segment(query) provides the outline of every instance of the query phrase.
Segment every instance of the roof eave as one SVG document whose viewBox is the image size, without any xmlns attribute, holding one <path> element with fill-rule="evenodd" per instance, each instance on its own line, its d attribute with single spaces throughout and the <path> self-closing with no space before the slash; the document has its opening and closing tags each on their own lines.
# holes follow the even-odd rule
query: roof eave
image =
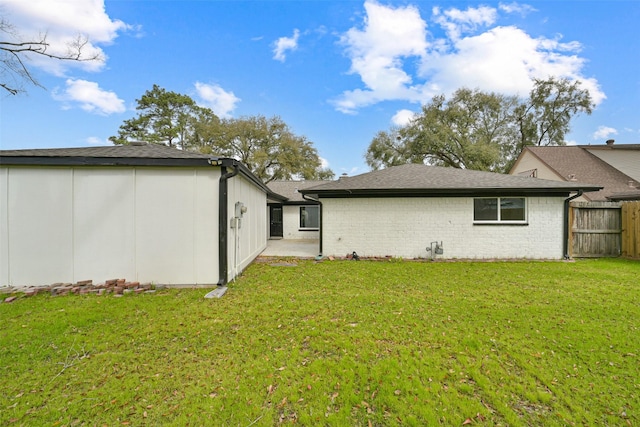
<svg viewBox="0 0 640 427">
<path fill-rule="evenodd" d="M 0 164 L 4 165 L 21 166 L 151 166 L 174 167 L 183 167 L 187 166 L 196 167 L 205 167 L 210 166 L 209 160 L 205 158 L 157 158 L 135 157 L 101 157 L 67 156 L 63 157 L 53 156 L 0 156 Z"/>
<path fill-rule="evenodd" d="M 241 175 L 252 182 L 264 191 L 269 198 L 277 199 L 285 197 L 281 195 L 273 192 L 266 184 L 250 171 L 250 169 L 238 160 L 231 158 L 224 158 L 213 157 L 206 159 L 206 163 L 213 166 L 232 167 L 237 167 Z"/>
<path fill-rule="evenodd" d="M 463 188 L 455 189 L 445 188 L 423 189 L 359 189 L 323 190 L 315 189 L 314 191 L 319 197 L 330 198 L 350 198 L 373 197 L 475 197 L 498 196 L 546 196 L 553 195 L 559 197 L 565 197 L 580 190 L 584 192 L 599 191 L 602 187 L 589 186 L 575 187 L 541 188 Z"/>
</svg>

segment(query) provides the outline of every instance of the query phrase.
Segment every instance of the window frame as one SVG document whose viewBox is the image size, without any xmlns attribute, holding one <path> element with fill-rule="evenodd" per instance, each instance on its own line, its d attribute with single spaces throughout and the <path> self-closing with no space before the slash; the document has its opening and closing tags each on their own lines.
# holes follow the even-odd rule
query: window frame
<svg viewBox="0 0 640 427">
<path fill-rule="evenodd" d="M 317 231 L 319 230 L 320 222 L 320 206 L 318 205 L 304 205 L 299 207 L 299 231 Z M 304 226 L 303 225 L 303 211 L 309 208 L 315 208 L 317 211 L 317 217 L 318 225 L 314 227 Z"/>
<path fill-rule="evenodd" d="M 472 216 L 474 225 L 528 225 L 528 205 L 527 198 L 523 196 L 489 196 L 487 197 L 473 197 L 473 203 Z M 502 199 L 521 199 L 523 203 L 524 218 L 515 220 L 502 219 Z M 496 200 L 497 212 L 497 219 L 486 220 L 482 219 L 476 219 L 476 200 L 487 200 L 492 199 Z"/>
</svg>

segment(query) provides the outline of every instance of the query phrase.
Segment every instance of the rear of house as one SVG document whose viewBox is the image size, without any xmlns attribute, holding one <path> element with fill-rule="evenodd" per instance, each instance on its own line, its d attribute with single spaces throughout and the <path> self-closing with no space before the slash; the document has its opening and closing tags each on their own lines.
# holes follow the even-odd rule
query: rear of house
<svg viewBox="0 0 640 427">
<path fill-rule="evenodd" d="M 319 236 L 320 212 L 319 204 L 311 197 L 304 198 L 301 191 L 327 182 L 328 181 L 290 181 L 276 180 L 266 184 L 272 192 L 283 197 L 277 199 L 273 198 L 268 200 L 269 208 L 270 231 L 269 235 L 270 239 L 309 240 L 318 240 Z"/>
<path fill-rule="evenodd" d="M 243 166 L 231 159 L 220 159 L 156 145 L 131 146 L 66 149 L 0 151 L 0 193 L 3 199 L 0 208 L 0 286 L 44 285 L 59 282 L 73 282 L 92 279 L 95 283 L 115 278 L 172 285 L 206 285 L 223 284 L 237 275 L 267 246 L 266 200 L 268 189 Z"/>
<path fill-rule="evenodd" d="M 358 255 L 368 257 L 439 258 L 479 259 L 496 258 L 561 259 L 566 253 L 568 200 L 572 193 L 599 190 L 597 186 L 483 172 L 412 164 L 393 167 L 335 181 L 301 191 L 316 194 L 321 202 L 321 251 L 323 255 L 344 256 L 355 251 Z"/>
</svg>

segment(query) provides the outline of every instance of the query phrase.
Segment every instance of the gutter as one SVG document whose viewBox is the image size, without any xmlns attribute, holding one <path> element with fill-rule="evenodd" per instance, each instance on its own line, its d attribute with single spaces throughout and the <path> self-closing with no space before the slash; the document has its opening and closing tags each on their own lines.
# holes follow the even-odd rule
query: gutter
<svg viewBox="0 0 640 427">
<path fill-rule="evenodd" d="M 431 197 L 468 197 L 523 196 L 538 197 L 549 196 L 566 197 L 571 193 L 581 189 L 577 187 L 539 188 L 508 188 L 492 187 L 490 188 L 444 188 L 424 189 L 420 188 L 408 189 L 341 189 L 312 191 L 319 196 L 330 198 L 368 198 L 372 197 L 383 198 L 416 197 L 424 198 Z M 593 191 L 598 191 L 601 187 L 596 187 L 592 188 L 582 188 L 582 190 Z"/>
<path fill-rule="evenodd" d="M 209 164 L 221 167 L 221 176 L 219 182 L 219 248 L 219 280 L 217 283 L 218 286 L 223 286 L 227 284 L 228 266 L 228 249 L 227 245 L 228 235 L 228 180 L 238 174 L 240 170 L 238 162 L 232 159 L 221 159 L 213 158 L 209 160 Z M 234 171 L 228 172 L 226 171 L 228 167 L 232 167 Z"/>
<path fill-rule="evenodd" d="M 319 229 L 319 255 L 322 255 L 323 249 L 323 217 L 324 219 L 323 210 L 323 206 L 320 200 L 312 197 L 305 193 L 301 193 L 304 200 L 315 202 L 319 205 L 320 220 Z"/>
<path fill-rule="evenodd" d="M 564 259 L 566 260 L 570 259 L 569 251 L 568 247 L 569 243 L 568 241 L 569 237 L 569 209 L 571 200 L 575 199 L 579 197 L 583 194 L 583 190 L 579 188 L 578 193 L 564 200 L 564 232 L 563 245 Z"/>
<path fill-rule="evenodd" d="M 206 166 L 207 162 L 212 165 L 211 159 L 195 158 L 163 158 L 141 157 L 92 157 L 88 156 L 66 157 L 40 156 L 19 157 L 17 156 L 4 156 L 0 154 L 0 163 L 4 165 L 21 166 L 124 166 L 177 167 L 199 167 Z"/>
</svg>

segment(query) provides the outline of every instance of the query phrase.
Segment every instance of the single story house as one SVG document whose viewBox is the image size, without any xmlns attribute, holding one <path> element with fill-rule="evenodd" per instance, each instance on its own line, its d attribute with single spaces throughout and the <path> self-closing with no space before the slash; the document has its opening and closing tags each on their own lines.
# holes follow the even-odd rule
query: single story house
<svg viewBox="0 0 640 427">
<path fill-rule="evenodd" d="M 234 159 L 218 158 L 162 146 L 136 143 L 127 146 L 52 149 L 0 150 L 0 286 L 46 285 L 57 282 L 74 282 L 91 279 L 96 283 L 115 278 L 172 285 L 223 285 L 236 276 L 267 246 L 267 196 L 278 198 L 243 165 Z"/>
<path fill-rule="evenodd" d="M 592 145 L 562 146 L 536 146 L 526 147 L 520 154 L 509 173 L 513 175 L 528 176 L 545 179 L 572 182 L 576 181 L 593 183 L 602 186 L 601 190 L 584 194 L 575 201 L 595 202 L 621 200 L 640 200 L 640 144 L 615 144 L 615 140 L 609 140 L 606 144 Z"/>
<path fill-rule="evenodd" d="M 355 252 L 360 256 L 370 257 L 439 258 L 477 259 L 496 258 L 560 259 L 567 256 L 568 220 L 568 206 L 571 199 L 586 192 L 601 190 L 601 186 L 574 182 L 555 181 L 486 172 L 429 166 L 421 164 L 407 164 L 340 179 L 300 190 L 303 195 L 315 195 L 321 206 L 320 251 L 324 256 L 344 256 Z"/>
<path fill-rule="evenodd" d="M 273 193 L 283 196 L 283 199 L 268 199 L 269 210 L 269 239 L 314 240 L 319 239 L 320 208 L 318 202 L 311 196 L 303 197 L 301 190 L 319 185 L 328 181 L 292 181 L 276 180 L 266 184 Z"/>
</svg>

